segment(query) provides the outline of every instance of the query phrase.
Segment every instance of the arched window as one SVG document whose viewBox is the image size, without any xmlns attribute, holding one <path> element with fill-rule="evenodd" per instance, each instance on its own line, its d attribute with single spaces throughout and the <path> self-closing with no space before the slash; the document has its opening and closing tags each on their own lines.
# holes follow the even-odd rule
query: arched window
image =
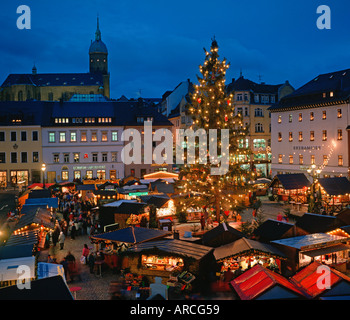
<svg viewBox="0 0 350 320">
<path fill-rule="evenodd" d="M 20 91 L 18 93 L 18 101 L 23 101 L 23 93 L 24 92 Z"/>
<path fill-rule="evenodd" d="M 260 108 L 255 108 L 255 117 L 263 117 L 263 110 Z"/>
<path fill-rule="evenodd" d="M 263 132 L 264 132 L 263 127 L 264 126 L 260 123 L 256 123 L 255 126 L 255 131 L 256 133 Z"/>
</svg>

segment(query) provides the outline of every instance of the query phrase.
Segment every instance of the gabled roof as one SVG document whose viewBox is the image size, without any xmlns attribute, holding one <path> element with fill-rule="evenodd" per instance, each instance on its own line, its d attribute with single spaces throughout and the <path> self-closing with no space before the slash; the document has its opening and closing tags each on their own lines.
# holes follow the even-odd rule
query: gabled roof
<svg viewBox="0 0 350 320">
<path fill-rule="evenodd" d="M 318 273 L 318 267 L 325 266 L 315 261 L 310 264 L 304 268 L 300 270 L 292 277 L 291 277 L 290 281 L 296 285 L 307 294 L 311 297 L 314 298 L 329 290 L 324 286 L 319 286 L 318 284 L 320 280 L 320 275 L 325 273 L 323 271 Z M 350 284 L 350 278 L 344 274 L 332 268 L 328 267 L 330 279 L 329 280 L 330 288 L 334 288 L 339 282 L 345 281 Z M 349 292 L 346 294 L 350 294 L 350 290 Z"/>
<path fill-rule="evenodd" d="M 167 240 L 163 240 L 153 241 L 146 242 L 132 246 L 133 247 L 128 248 L 127 252 L 139 252 L 156 249 L 160 251 L 160 252 L 174 254 L 178 255 L 183 256 L 197 260 L 201 259 L 213 250 L 213 248 L 194 243 L 173 239 Z"/>
<path fill-rule="evenodd" d="M 213 247 L 218 247 L 226 244 L 231 243 L 243 237 L 245 235 L 225 222 L 224 222 L 222 223 L 221 223 L 216 227 L 204 233 L 202 239 L 202 243 L 205 245 Z"/>
<path fill-rule="evenodd" d="M 305 298 L 304 293 L 295 285 L 279 274 L 265 268 L 259 264 L 256 265 L 239 276 L 230 282 L 230 283 L 239 296 L 241 300 L 253 300 L 258 298 L 266 292 L 276 286 L 279 286 L 293 293 L 294 298 Z"/>
<path fill-rule="evenodd" d="M 310 233 L 322 233 L 330 231 L 336 228 L 337 224 L 337 220 L 335 216 L 331 216 L 311 213 L 304 213 L 304 215 L 299 218 L 295 224 L 298 227 Z"/>
<path fill-rule="evenodd" d="M 30 282 L 31 288 L 29 289 L 21 289 L 16 285 L 0 288 L 0 300 L 39 300 L 73 300 L 73 297 L 67 285 L 62 276 L 58 275 L 59 276 L 50 277 L 32 281 Z"/>
<path fill-rule="evenodd" d="M 91 238 L 97 240 L 106 240 L 114 242 L 121 242 L 133 244 L 146 242 L 149 241 L 160 238 L 165 237 L 172 233 L 167 231 L 162 230 L 145 228 L 139 227 L 128 227 L 126 228 L 120 229 L 113 231 L 105 233 L 92 236 Z"/>
<path fill-rule="evenodd" d="M 285 255 L 278 249 L 272 245 L 253 240 L 244 237 L 231 243 L 215 248 L 214 252 L 215 260 L 219 261 L 226 258 L 239 256 L 240 255 L 247 254 L 258 251 L 267 256 L 272 256 L 277 257 L 281 259 L 285 259 Z"/>
<path fill-rule="evenodd" d="M 38 207 L 37 208 L 28 213 L 27 213 L 20 217 L 19 221 L 17 223 L 14 228 L 16 230 L 30 225 L 33 223 L 37 224 L 42 225 L 47 228 L 54 229 L 55 225 L 54 221 L 52 221 L 50 213 L 46 208 L 42 208 Z"/>
<path fill-rule="evenodd" d="M 327 178 L 320 178 L 319 177 L 318 182 L 328 195 L 335 196 L 341 195 L 350 194 L 350 181 L 345 177 L 329 177 Z"/>
<path fill-rule="evenodd" d="M 272 85 L 261 83 L 259 84 L 247 79 L 246 79 L 242 76 L 237 79 L 233 79 L 233 81 L 228 85 L 227 86 L 227 90 L 228 92 L 235 91 L 250 91 L 256 93 L 278 94 L 278 90 L 283 84 Z"/>
<path fill-rule="evenodd" d="M 309 181 L 304 173 L 295 173 L 291 174 L 277 174 L 273 179 L 269 187 L 273 187 L 276 184 L 281 183 L 284 189 L 289 190 L 302 189 L 311 185 L 311 182 Z"/>
<path fill-rule="evenodd" d="M 152 204 L 159 208 L 163 207 L 171 198 L 169 196 L 165 195 L 149 195 L 145 196 L 140 196 L 141 201 L 150 205 Z"/>
<path fill-rule="evenodd" d="M 254 230 L 254 235 L 259 237 L 259 241 L 270 242 L 268 241 L 280 239 L 295 225 L 286 222 L 274 220 L 272 219 L 268 219 L 264 222 Z"/>
</svg>

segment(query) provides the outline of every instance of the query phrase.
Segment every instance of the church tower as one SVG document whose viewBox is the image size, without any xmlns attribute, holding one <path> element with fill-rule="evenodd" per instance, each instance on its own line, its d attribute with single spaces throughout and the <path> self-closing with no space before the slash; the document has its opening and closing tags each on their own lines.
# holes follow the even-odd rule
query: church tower
<svg viewBox="0 0 350 320">
<path fill-rule="evenodd" d="M 90 65 L 90 73 L 100 73 L 104 75 L 108 74 L 108 59 L 107 61 L 108 51 L 106 45 L 102 42 L 101 37 L 101 32 L 99 28 L 99 19 L 97 16 L 97 28 L 95 34 L 95 41 L 92 42 L 89 49 Z"/>
<path fill-rule="evenodd" d="M 101 32 L 99 28 L 99 19 L 97 16 L 97 28 L 95 34 L 95 41 L 91 42 L 89 50 L 89 60 L 90 58 L 89 67 L 89 72 L 93 74 L 98 74 L 102 75 L 103 79 L 103 87 L 99 88 L 101 93 L 108 98 L 110 98 L 110 76 L 108 70 L 108 51 L 106 46 L 101 39 Z"/>
</svg>

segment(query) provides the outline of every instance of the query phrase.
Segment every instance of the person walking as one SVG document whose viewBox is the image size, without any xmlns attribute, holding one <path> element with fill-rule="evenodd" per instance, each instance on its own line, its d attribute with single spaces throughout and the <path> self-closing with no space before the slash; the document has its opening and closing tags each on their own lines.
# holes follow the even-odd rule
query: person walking
<svg viewBox="0 0 350 320">
<path fill-rule="evenodd" d="M 83 247 L 82 255 L 85 259 L 85 264 L 88 264 L 88 258 L 90 251 L 87 245 L 88 244 L 84 244 L 84 249 Z"/>
<path fill-rule="evenodd" d="M 88 264 L 90 269 L 90 273 L 93 274 L 94 272 L 95 261 L 96 259 L 94 253 L 91 251 L 88 257 Z"/>
<path fill-rule="evenodd" d="M 63 250 L 64 246 L 65 236 L 63 231 L 61 231 L 59 235 L 58 240 L 60 246 L 60 250 Z"/>
<path fill-rule="evenodd" d="M 74 240 L 75 239 L 76 231 L 76 226 L 73 220 L 73 223 L 71 225 L 71 240 Z"/>
</svg>

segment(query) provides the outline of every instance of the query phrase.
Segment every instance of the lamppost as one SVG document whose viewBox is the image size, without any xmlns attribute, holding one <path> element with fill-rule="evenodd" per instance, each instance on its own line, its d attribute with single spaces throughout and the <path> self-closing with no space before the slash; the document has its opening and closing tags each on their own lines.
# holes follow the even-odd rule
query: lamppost
<svg viewBox="0 0 350 320">
<path fill-rule="evenodd" d="M 43 173 L 43 189 L 45 189 L 45 174 L 46 166 L 43 162 L 41 169 Z"/>
<path fill-rule="evenodd" d="M 321 172 L 321 169 L 319 168 L 314 164 L 312 164 L 310 168 L 307 169 L 307 171 L 312 178 L 312 183 L 310 189 L 310 197 L 308 210 L 310 213 L 314 213 L 315 209 L 315 202 L 316 204 L 315 197 L 315 182 Z"/>
</svg>

